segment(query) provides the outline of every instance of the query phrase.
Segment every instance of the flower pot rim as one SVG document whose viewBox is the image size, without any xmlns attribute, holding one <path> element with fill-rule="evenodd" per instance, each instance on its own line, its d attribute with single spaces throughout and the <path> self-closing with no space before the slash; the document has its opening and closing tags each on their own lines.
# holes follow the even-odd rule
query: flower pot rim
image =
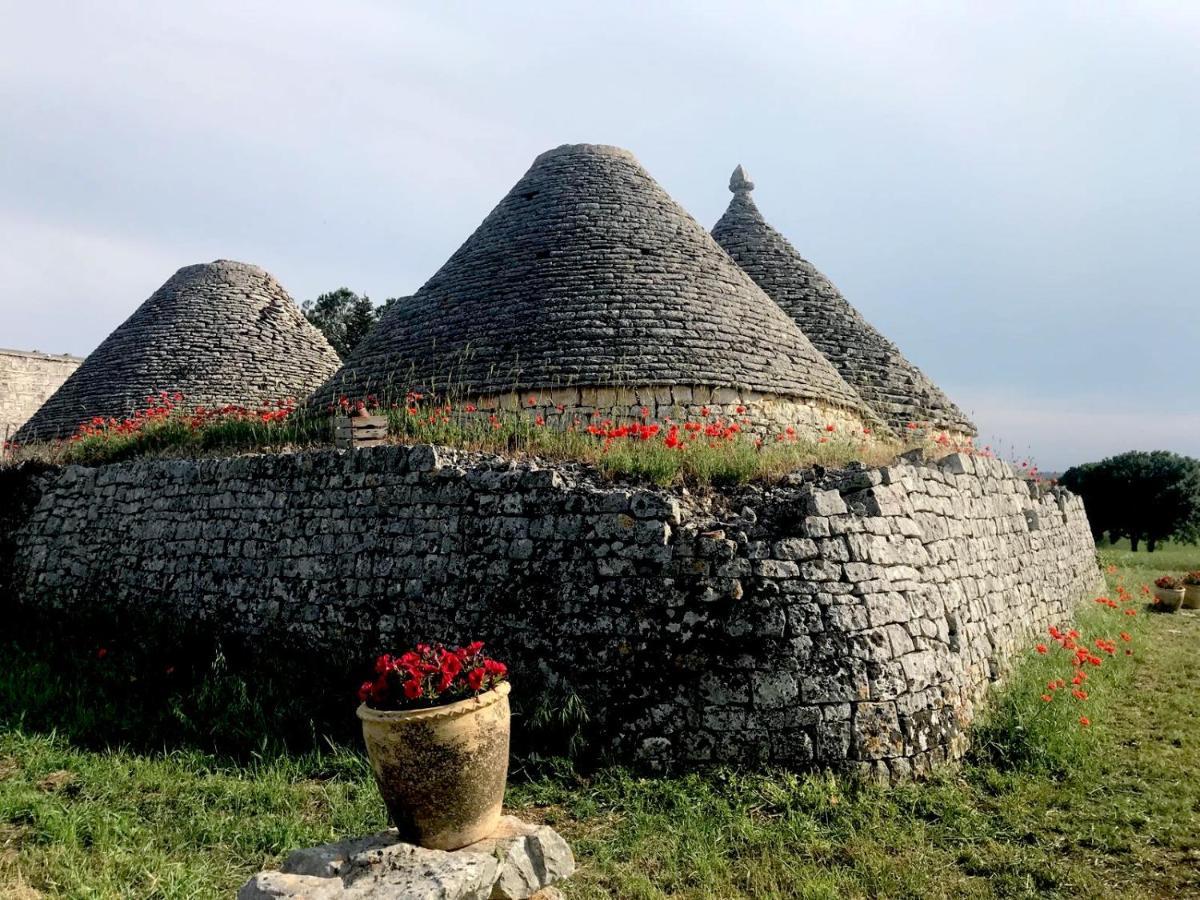
<svg viewBox="0 0 1200 900">
<path fill-rule="evenodd" d="M 377 710 L 362 702 L 357 709 L 357 716 L 364 721 L 391 722 L 402 720 L 408 721 L 457 716 L 466 714 L 491 705 L 508 696 L 512 687 L 507 680 L 498 684 L 487 692 L 452 703 L 427 708 L 410 710 Z"/>
</svg>

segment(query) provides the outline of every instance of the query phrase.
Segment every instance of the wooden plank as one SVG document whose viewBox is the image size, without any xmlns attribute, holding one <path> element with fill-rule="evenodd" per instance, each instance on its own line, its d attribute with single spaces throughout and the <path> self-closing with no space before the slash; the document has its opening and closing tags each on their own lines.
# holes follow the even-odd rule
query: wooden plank
<svg viewBox="0 0 1200 900">
<path fill-rule="evenodd" d="M 335 430 L 335 437 L 351 437 L 355 439 L 366 438 L 387 437 L 387 428 L 371 428 L 369 429 L 339 429 Z"/>
</svg>

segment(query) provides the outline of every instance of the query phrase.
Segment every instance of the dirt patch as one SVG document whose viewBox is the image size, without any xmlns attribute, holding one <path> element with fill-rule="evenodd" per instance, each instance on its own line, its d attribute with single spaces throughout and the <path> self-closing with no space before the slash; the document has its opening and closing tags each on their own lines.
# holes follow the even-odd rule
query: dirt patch
<svg viewBox="0 0 1200 900">
<path fill-rule="evenodd" d="M 53 772 L 48 775 L 37 783 L 37 787 L 44 792 L 56 792 L 65 789 L 74 783 L 76 777 L 74 773 L 66 769 Z"/>
</svg>

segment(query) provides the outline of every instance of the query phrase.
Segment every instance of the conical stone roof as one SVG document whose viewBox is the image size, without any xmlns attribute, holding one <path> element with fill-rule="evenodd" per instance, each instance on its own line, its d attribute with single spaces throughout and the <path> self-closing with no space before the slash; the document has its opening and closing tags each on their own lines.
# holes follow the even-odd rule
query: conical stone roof
<svg viewBox="0 0 1200 900">
<path fill-rule="evenodd" d="M 893 428 L 902 431 L 908 423 L 928 423 L 933 428 L 975 435 L 976 427 L 923 372 L 903 356 L 897 347 L 867 322 L 826 277 L 796 251 L 792 244 L 765 221 L 750 195 L 754 185 L 739 164 L 729 182 L 734 197 L 712 232 L 715 239 L 767 294 L 798 323 L 802 331 L 870 405 Z"/>
<path fill-rule="evenodd" d="M 187 406 L 258 405 L 289 397 L 305 398 L 338 368 L 339 358 L 322 334 L 308 322 L 286 291 L 264 270 L 246 263 L 222 260 L 182 268 L 110 334 L 14 436 L 18 442 L 70 436 L 81 423 L 97 416 L 123 418 L 144 407 L 148 395 L 163 391 L 184 393 Z"/>
<path fill-rule="evenodd" d="M 375 393 L 387 397 L 408 389 L 468 397 L 569 386 L 695 385 L 736 388 L 817 400 L 875 421 L 863 402 L 790 320 L 720 249 L 711 236 L 646 173 L 631 153 L 613 146 L 565 145 L 542 154 L 463 245 L 417 293 L 396 303 L 314 398 L 314 404 Z"/>
</svg>

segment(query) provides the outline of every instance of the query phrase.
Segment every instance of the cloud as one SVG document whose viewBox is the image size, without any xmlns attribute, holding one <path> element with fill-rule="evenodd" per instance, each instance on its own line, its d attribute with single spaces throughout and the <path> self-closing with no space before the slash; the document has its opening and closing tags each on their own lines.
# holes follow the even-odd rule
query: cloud
<svg viewBox="0 0 1200 900">
<path fill-rule="evenodd" d="M 138 239 L 84 229 L 76 226 L 20 219 L 0 213 L 0 246 L 4 247 L 4 345 L 16 348 L 85 356 L 179 267 L 173 249 Z"/>
<path fill-rule="evenodd" d="M 991 445 L 993 450 L 1008 460 L 1033 460 L 1044 470 L 1060 471 L 1074 464 L 1092 461 L 1130 450 L 1168 450 L 1200 458 L 1200 410 L 1176 408 L 1171 402 L 1152 397 L 1143 404 L 1117 401 L 1105 393 L 1075 394 L 1059 398 L 1051 396 L 1019 396 L 1009 392 L 959 392 L 967 401 L 980 432 L 979 446 Z"/>
<path fill-rule="evenodd" d="M 748 165 L 763 213 L 881 330 L 964 406 L 995 402 L 997 426 L 1038 447 L 1064 447 L 1058 417 L 1015 419 L 1027 398 L 1062 410 L 1120 408 L 1136 423 L 1142 398 L 1187 417 L 1200 407 L 1184 355 L 1200 344 L 1193 257 L 1200 226 L 1200 118 L 1186 113 L 1200 104 L 1200 5 L 1151 1 L 1140 5 L 921 2 L 871 8 L 834 4 L 684 2 L 579 4 L 399 4 L 374 0 L 272 2 L 248 0 L 182 5 L 115 0 L 101 7 L 48 0 L 9 11 L 0 71 L 0 219 L 10 242 L 0 246 L 0 270 L 19 273 L 21 291 L 0 295 L 0 342 L 79 352 L 93 346 L 179 266 L 225 256 L 264 265 L 299 301 L 343 284 L 377 299 L 412 292 L 450 256 L 542 150 L 572 140 L 623 144 L 700 222 L 711 226 L 727 203 L 726 178 L 736 162 Z"/>
</svg>

